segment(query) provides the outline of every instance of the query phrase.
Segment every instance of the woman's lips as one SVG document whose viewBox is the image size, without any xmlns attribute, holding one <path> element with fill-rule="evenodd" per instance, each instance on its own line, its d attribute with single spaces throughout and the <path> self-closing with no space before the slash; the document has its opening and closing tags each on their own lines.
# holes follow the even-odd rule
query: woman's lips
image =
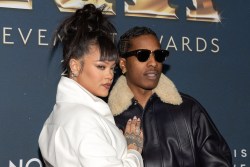
<svg viewBox="0 0 250 167">
<path fill-rule="evenodd" d="M 110 89 L 111 85 L 110 83 L 105 83 L 107 84 L 103 84 L 103 85 L 106 89 Z"/>
</svg>

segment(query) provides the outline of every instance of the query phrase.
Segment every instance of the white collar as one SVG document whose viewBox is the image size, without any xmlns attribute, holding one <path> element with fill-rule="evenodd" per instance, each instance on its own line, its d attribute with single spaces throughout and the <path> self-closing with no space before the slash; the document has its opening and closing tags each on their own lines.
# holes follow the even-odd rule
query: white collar
<svg viewBox="0 0 250 167">
<path fill-rule="evenodd" d="M 56 101 L 58 103 L 63 102 L 70 103 L 81 104 L 87 107 L 92 109 L 101 115 L 106 116 L 104 117 L 112 115 L 110 110 L 109 107 L 106 102 L 105 102 L 100 98 L 94 95 L 80 85 L 75 81 L 69 78 L 65 77 L 62 76 L 59 82 L 57 90 Z"/>
</svg>

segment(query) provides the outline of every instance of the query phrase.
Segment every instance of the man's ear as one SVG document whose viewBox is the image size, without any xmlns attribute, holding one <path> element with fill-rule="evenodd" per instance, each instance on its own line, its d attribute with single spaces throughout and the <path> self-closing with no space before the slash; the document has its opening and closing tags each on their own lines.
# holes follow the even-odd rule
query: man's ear
<svg viewBox="0 0 250 167">
<path fill-rule="evenodd" d="M 79 75 L 81 67 L 81 64 L 79 60 L 75 59 L 71 58 L 73 59 L 70 59 L 69 64 L 72 76 L 75 77 L 77 77 Z"/>
<path fill-rule="evenodd" d="M 124 58 L 120 58 L 119 65 L 122 71 L 122 74 L 125 74 L 127 72 L 126 65 L 126 59 Z"/>
</svg>

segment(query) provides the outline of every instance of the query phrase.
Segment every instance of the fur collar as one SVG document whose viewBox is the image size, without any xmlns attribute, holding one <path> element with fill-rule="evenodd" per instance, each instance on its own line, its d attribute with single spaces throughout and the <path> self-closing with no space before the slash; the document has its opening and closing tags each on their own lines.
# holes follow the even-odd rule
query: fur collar
<svg viewBox="0 0 250 167">
<path fill-rule="evenodd" d="M 131 100 L 134 96 L 132 92 L 128 86 L 127 87 L 127 82 L 125 76 L 121 75 L 123 76 L 120 76 L 109 95 L 108 103 L 113 115 L 119 115 L 131 105 Z M 155 92 L 160 98 L 163 102 L 175 105 L 178 105 L 182 103 L 182 99 L 175 86 L 171 80 L 167 78 L 164 74 L 161 74 L 161 76 L 158 84 L 156 88 L 152 90 L 154 94 Z"/>
</svg>

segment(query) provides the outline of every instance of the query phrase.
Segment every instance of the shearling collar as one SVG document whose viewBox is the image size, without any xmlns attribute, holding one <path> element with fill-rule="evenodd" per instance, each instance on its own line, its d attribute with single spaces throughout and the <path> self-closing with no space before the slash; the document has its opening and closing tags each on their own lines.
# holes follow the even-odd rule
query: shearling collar
<svg viewBox="0 0 250 167">
<path fill-rule="evenodd" d="M 130 106 L 132 102 L 131 100 L 134 96 L 132 92 L 128 86 L 127 87 L 127 82 L 125 76 L 121 75 L 123 76 L 120 76 L 109 95 L 108 103 L 113 115 L 118 115 L 120 114 Z M 182 99 L 175 86 L 171 80 L 167 78 L 164 74 L 161 74 L 161 76 L 158 84 L 156 88 L 152 90 L 152 91 L 158 95 L 163 102 L 175 105 L 178 105 L 182 103 Z"/>
</svg>

